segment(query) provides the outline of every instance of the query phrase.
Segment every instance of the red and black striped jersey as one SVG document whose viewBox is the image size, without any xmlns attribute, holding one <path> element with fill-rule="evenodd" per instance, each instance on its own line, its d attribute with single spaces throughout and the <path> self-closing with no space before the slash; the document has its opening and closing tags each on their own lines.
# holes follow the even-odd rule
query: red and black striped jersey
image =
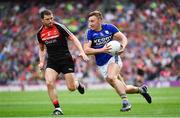
<svg viewBox="0 0 180 118">
<path fill-rule="evenodd" d="M 67 55 L 71 55 L 70 54 L 68 47 L 67 40 L 68 38 L 71 34 L 71 32 L 63 25 L 56 22 L 54 22 L 53 26 L 48 28 L 44 26 L 41 27 L 37 34 L 37 36 L 38 42 L 46 45 L 48 56 L 48 58 L 53 59 L 55 59 L 63 57 Z"/>
</svg>

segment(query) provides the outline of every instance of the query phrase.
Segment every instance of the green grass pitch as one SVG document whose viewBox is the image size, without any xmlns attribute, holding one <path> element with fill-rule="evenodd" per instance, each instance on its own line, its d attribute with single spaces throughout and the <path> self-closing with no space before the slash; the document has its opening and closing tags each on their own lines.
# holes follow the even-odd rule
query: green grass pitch
<svg viewBox="0 0 180 118">
<path fill-rule="evenodd" d="M 141 95 L 137 94 L 129 94 L 128 96 L 130 101 L 132 105 L 132 110 L 128 112 L 120 112 L 121 104 L 121 100 L 115 92 L 115 91 L 111 89 L 99 90 L 87 90 L 85 94 L 81 95 L 77 92 L 69 92 L 68 90 L 64 91 L 58 91 L 58 95 L 64 114 L 62 117 L 119 117 L 138 117 L 136 118 L 143 117 L 180 117 L 180 87 L 178 88 L 150 88 L 149 92 L 151 93 L 153 100 L 152 104 L 148 104 Z M 0 92 L 0 117 L 53 117 L 51 114 L 53 110 L 53 107 L 47 95 L 47 91 L 32 92 L 28 92 Z"/>
</svg>

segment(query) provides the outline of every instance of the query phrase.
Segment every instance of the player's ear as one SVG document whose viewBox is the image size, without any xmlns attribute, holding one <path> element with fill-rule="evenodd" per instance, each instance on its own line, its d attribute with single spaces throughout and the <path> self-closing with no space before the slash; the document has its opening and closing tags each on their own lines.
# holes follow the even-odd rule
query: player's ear
<svg viewBox="0 0 180 118">
<path fill-rule="evenodd" d="M 41 19 L 41 22 L 44 23 L 44 19 Z"/>
<path fill-rule="evenodd" d="M 104 21 L 100 18 L 98 19 L 101 24 L 102 22 Z"/>
</svg>

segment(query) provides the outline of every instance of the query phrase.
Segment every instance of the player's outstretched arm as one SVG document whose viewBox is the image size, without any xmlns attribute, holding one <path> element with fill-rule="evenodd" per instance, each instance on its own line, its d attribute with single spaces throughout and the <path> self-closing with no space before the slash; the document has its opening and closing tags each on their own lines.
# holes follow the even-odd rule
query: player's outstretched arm
<svg viewBox="0 0 180 118">
<path fill-rule="evenodd" d="M 104 47 L 97 49 L 91 48 L 91 46 L 92 42 L 90 41 L 89 41 L 85 43 L 84 46 L 84 50 L 87 55 L 92 55 L 100 53 L 109 53 L 109 52 L 111 49 L 112 48 L 108 45 L 104 45 Z"/>
<path fill-rule="evenodd" d="M 83 60 L 88 61 L 89 59 L 87 55 L 85 53 L 79 40 L 72 34 L 68 37 L 72 42 L 73 40 L 73 42 L 80 52 L 79 56 L 83 58 Z"/>
</svg>

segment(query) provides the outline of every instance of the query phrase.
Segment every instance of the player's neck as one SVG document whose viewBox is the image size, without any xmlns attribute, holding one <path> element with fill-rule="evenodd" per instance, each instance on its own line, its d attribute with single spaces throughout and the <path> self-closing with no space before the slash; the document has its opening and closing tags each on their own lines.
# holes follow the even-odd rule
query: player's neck
<svg viewBox="0 0 180 118">
<path fill-rule="evenodd" d="M 48 26 L 44 25 L 44 26 L 46 29 L 50 29 L 54 26 Z"/>
<path fill-rule="evenodd" d="M 94 31 L 101 31 L 102 30 L 102 26 L 100 26 Z"/>
</svg>

